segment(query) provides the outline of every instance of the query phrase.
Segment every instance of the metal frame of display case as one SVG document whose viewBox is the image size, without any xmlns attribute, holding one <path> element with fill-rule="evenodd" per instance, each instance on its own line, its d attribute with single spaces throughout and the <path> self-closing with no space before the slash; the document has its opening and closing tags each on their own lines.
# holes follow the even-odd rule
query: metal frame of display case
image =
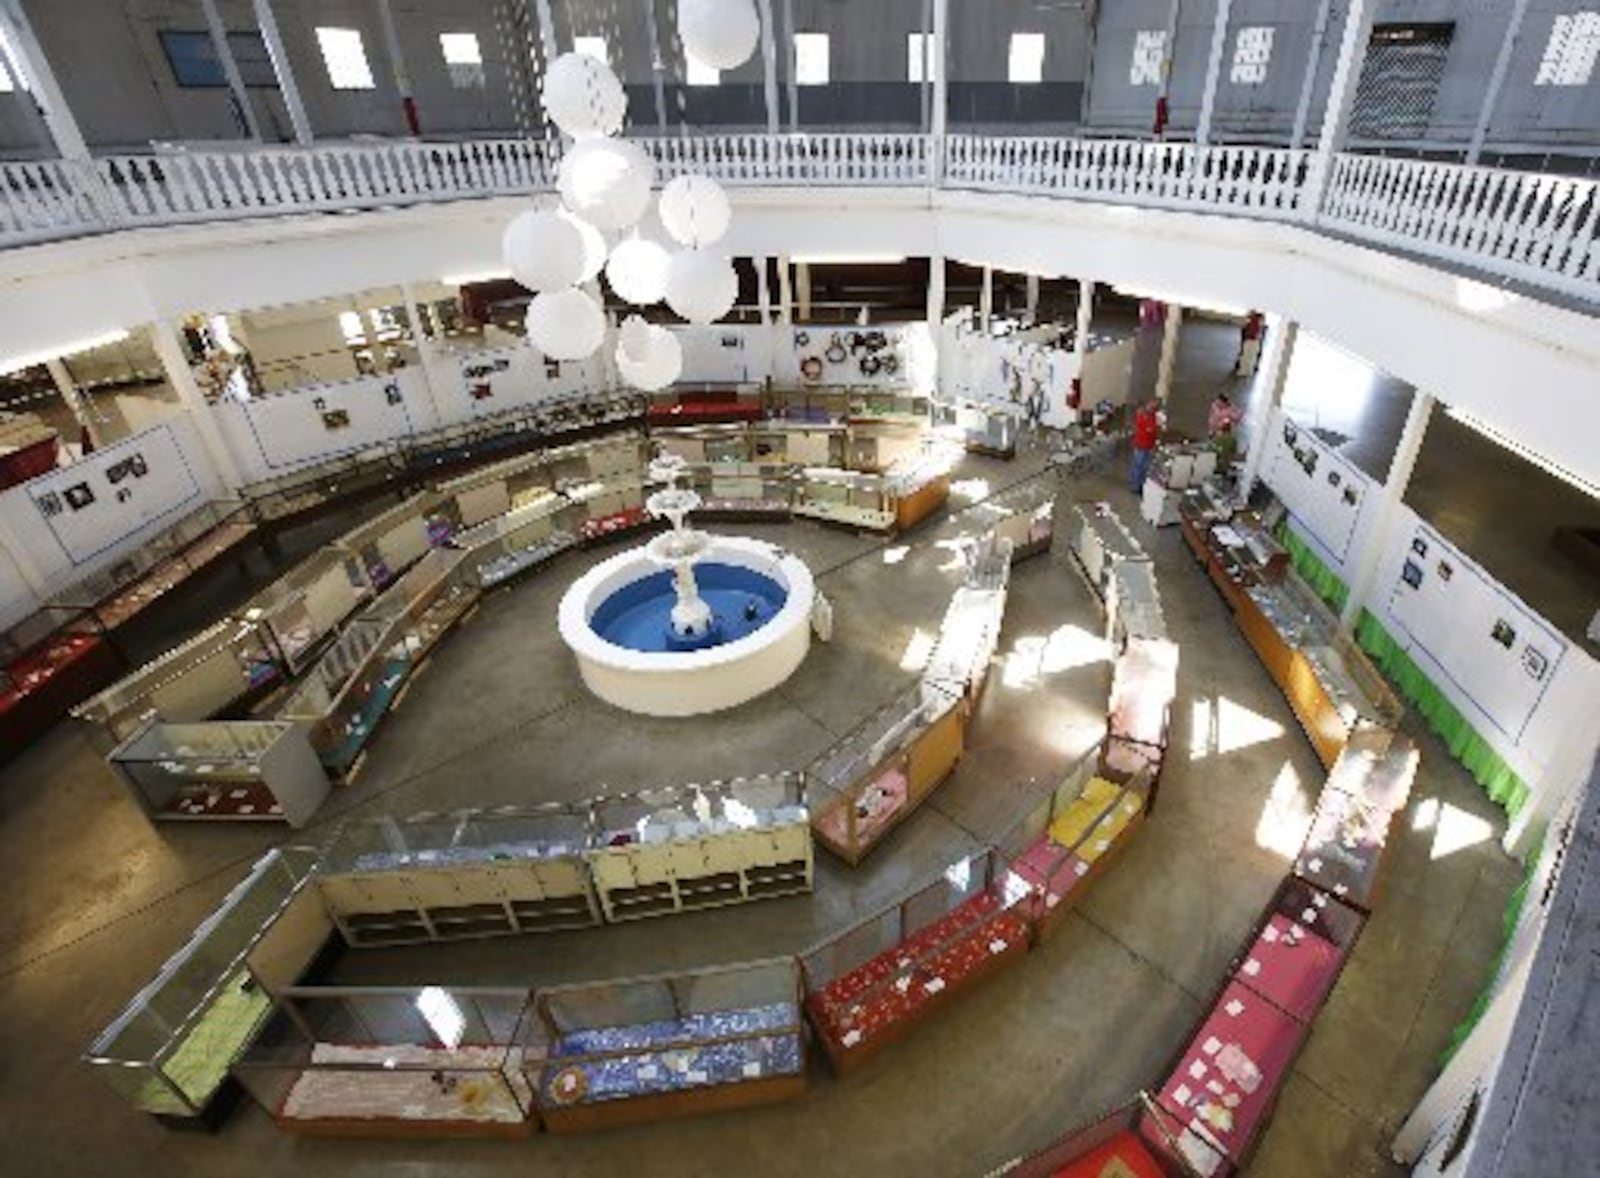
<svg viewBox="0 0 1600 1178">
<path fill-rule="evenodd" d="M 998 649 L 1008 595 L 1011 563 L 1011 543 L 990 531 L 967 552 L 967 567 L 962 584 L 953 594 L 923 672 L 923 680 L 963 696 L 970 714 L 976 707 L 986 684 L 989 667 Z"/>
<path fill-rule="evenodd" d="M 1131 750 L 1134 760 L 1122 767 L 1122 781 L 1143 767 L 1151 770 L 1151 805 L 1159 786 L 1160 775 L 1169 747 L 1172 709 L 1176 701 L 1176 683 L 1180 654 L 1179 644 L 1163 639 L 1130 639 L 1114 659 L 1108 701 L 1103 766 L 1114 764 L 1113 755 Z"/>
<path fill-rule="evenodd" d="M 334 930 L 316 895 L 307 888 L 317 857 L 313 849 L 285 847 L 266 854 L 90 1046 L 82 1058 L 137 1108 L 174 1127 L 215 1124 L 232 1108 L 239 1091 L 229 1082 L 229 1068 L 262 1028 L 270 1012 L 271 995 L 315 974 L 325 965 Z"/>
<path fill-rule="evenodd" d="M 379 818 L 350 823 L 340 829 L 319 863 L 316 883 L 329 912 L 349 945 L 397 944 L 592 927 L 603 920 L 587 862 L 592 820 L 588 805 L 552 805 L 422 814 L 403 819 Z"/>
<path fill-rule="evenodd" d="M 268 628 L 289 672 L 297 674 L 317 659 L 324 642 L 375 592 L 357 555 L 332 544 L 318 550 L 252 598 L 244 611 L 245 617 L 255 616 Z"/>
<path fill-rule="evenodd" d="M 793 514 L 844 527 L 879 532 L 890 532 L 895 527 L 896 517 L 890 506 L 883 475 L 829 467 L 807 467 L 802 470 Z"/>
<path fill-rule="evenodd" d="M 364 521 L 339 537 L 329 547 L 356 556 L 368 584 L 380 593 L 429 551 L 447 544 L 456 527 L 454 500 L 433 489 L 424 489 L 409 496 L 403 501 Z"/>
<path fill-rule="evenodd" d="M 328 793 L 329 781 L 302 725 L 270 721 L 222 721 L 172 724 L 149 720 L 109 754 L 106 761 L 127 786 L 150 821 L 282 821 L 297 829 L 307 824 Z"/>
<path fill-rule="evenodd" d="M 793 956 L 678 973 L 559 986 L 537 992 L 523 1047 L 528 1085 L 537 1095 L 545 1128 L 554 1133 L 579 1132 L 765 1104 L 801 1096 L 808 1082 L 800 967 Z"/>
<path fill-rule="evenodd" d="M 1023 411 L 1022 406 L 1000 402 L 987 402 L 961 397 L 935 401 L 932 406 L 932 419 L 937 432 L 953 434 L 967 452 L 1002 459 L 1014 459 Z"/>
<path fill-rule="evenodd" d="M 1038 1152 L 1012 1162 L 992 1172 L 987 1178 L 1097 1178 L 1109 1173 L 1139 1173 L 1126 1163 L 1130 1156 L 1168 1178 L 1227 1178 L 1231 1171 L 1218 1151 L 1211 1154 L 1210 1164 L 1200 1158 L 1193 1162 L 1183 1157 L 1179 1142 L 1183 1129 L 1142 1091 L 1127 1103 L 1070 1132 Z M 1121 1160 L 1126 1168 L 1120 1172 L 1107 1168 Z"/>
<path fill-rule="evenodd" d="M 566 439 L 626 423 L 645 424 L 649 398 L 645 393 L 619 390 L 596 393 L 570 393 L 456 425 L 414 435 L 404 441 L 401 451 L 408 467 L 432 474 L 547 445 L 555 439 Z"/>
<path fill-rule="evenodd" d="M 458 533 L 452 543 L 463 551 L 479 587 L 485 591 L 511 582 L 524 573 L 577 546 L 583 508 L 551 490 L 546 497 L 528 502 Z"/>
<path fill-rule="evenodd" d="M 89 610 L 44 606 L 0 635 L 0 762 L 17 753 L 87 697 L 112 683 L 124 668 L 122 657 Z"/>
<path fill-rule="evenodd" d="M 384 445 L 326 459 L 288 473 L 244 486 L 240 493 L 262 526 L 276 531 L 304 522 L 325 510 L 342 508 L 386 493 L 399 493 L 408 481 L 406 464 L 394 445 Z"/>
<path fill-rule="evenodd" d="M 806 950 L 801 956 L 807 1014 L 836 1074 L 844 1076 L 935 1014 L 947 1004 L 1031 948 L 1032 925 L 1019 909 L 1029 893 L 1015 883 L 1000 853 L 987 848 L 953 864 L 921 888 Z"/>
<path fill-rule="evenodd" d="M 805 787 L 813 799 L 812 834 L 822 846 L 852 866 L 857 865 L 936 790 L 951 775 L 963 754 L 967 712 L 961 696 L 945 685 L 923 681 L 907 689 L 821 753 L 804 770 Z"/>
<path fill-rule="evenodd" d="M 1068 547 L 1074 558 L 1073 564 L 1092 593 L 1104 604 L 1107 596 L 1112 568 L 1116 563 L 1126 560 L 1150 560 L 1138 540 L 1123 522 L 1111 504 L 1101 501 L 1080 501 L 1070 504 L 1067 531 Z"/>
<path fill-rule="evenodd" d="M 238 1082 L 280 1128 L 310 1136 L 461 1137 L 526 1138 L 538 1126 L 538 1110 L 524 1074 L 521 1047 L 531 1008 L 527 989 L 459 987 L 338 987 L 291 987 L 278 993 L 270 1020 L 232 1068 Z"/>
<path fill-rule="evenodd" d="M 1049 551 L 1053 543 L 1055 510 L 1057 491 L 1054 481 L 1044 476 L 1037 476 L 982 499 L 970 508 L 972 515 L 983 523 L 995 538 L 1011 542 L 1011 563 L 1015 565 L 1029 558 Z"/>
<path fill-rule="evenodd" d="M 793 468 L 783 464 L 737 461 L 716 461 L 691 464 L 685 471 L 687 485 L 701 495 L 703 501 L 694 511 L 695 518 L 703 520 L 786 521 L 792 517 L 795 488 Z"/>
</svg>

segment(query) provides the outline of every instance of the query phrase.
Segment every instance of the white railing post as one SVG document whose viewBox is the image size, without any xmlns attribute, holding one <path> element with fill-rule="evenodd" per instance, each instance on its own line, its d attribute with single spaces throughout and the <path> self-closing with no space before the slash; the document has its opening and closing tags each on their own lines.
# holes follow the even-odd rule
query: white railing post
<svg viewBox="0 0 1600 1178">
<path fill-rule="evenodd" d="M 296 142 L 302 146 L 309 146 L 313 141 L 311 126 L 293 73 L 293 69 L 284 47 L 270 0 L 252 0 L 256 22 L 290 120 Z"/>
<path fill-rule="evenodd" d="M 1315 219 L 1321 212 L 1336 156 L 1343 146 L 1371 31 L 1377 0 L 1350 0 L 1346 14 L 1343 35 L 1319 138 L 1306 188 L 1307 198 L 1302 211 L 1308 219 Z"/>
<path fill-rule="evenodd" d="M 926 182 L 931 189 L 941 187 L 943 177 L 945 144 L 948 122 L 948 85 L 947 72 L 948 56 L 949 0 L 933 0 L 932 64 L 933 74 L 933 86 L 930 114 L 930 147 Z"/>
</svg>

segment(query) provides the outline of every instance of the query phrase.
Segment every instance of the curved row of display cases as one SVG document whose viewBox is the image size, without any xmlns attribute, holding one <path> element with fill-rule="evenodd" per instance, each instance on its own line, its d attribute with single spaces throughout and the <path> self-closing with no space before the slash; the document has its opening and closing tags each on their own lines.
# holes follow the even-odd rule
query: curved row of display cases
<svg viewBox="0 0 1600 1178">
<path fill-rule="evenodd" d="M 763 386 L 759 384 L 678 383 L 668 389 L 650 394 L 648 420 L 652 427 L 689 423 L 709 423 L 759 421 L 767 415 Z"/>
<path fill-rule="evenodd" d="M 1125 561 L 1149 561 L 1148 556 L 1132 532 L 1120 518 L 1111 504 L 1103 501 L 1081 501 L 1070 504 L 1066 525 L 1068 548 L 1074 559 L 1074 564 L 1095 596 L 1105 602 L 1110 592 L 1115 568 Z"/>
<path fill-rule="evenodd" d="M 1152 1088 L 1128 1104 L 1033 1155 L 994 1172 L 1018 1178 L 1096 1175 L 1117 1161 L 1130 1173 L 1173 1178 L 1225 1178 L 1243 1172 L 1270 1119 L 1278 1096 L 1354 948 L 1370 914 L 1393 823 L 1407 805 L 1418 766 L 1418 752 L 1409 740 L 1379 726 L 1359 727 L 1336 762 L 1322 790 L 1311 830 L 1294 864 L 1244 938 L 1217 989 Z"/>
<path fill-rule="evenodd" d="M 1053 541 L 1057 486 L 1047 474 L 1031 477 L 980 500 L 967 509 L 973 519 L 997 539 L 1011 542 L 1011 564 L 1050 551 Z"/>
<path fill-rule="evenodd" d="M 987 680 L 988 669 L 998 648 L 1008 593 L 1012 550 L 1010 542 L 990 531 L 968 550 L 963 582 L 953 595 L 923 672 L 923 680 L 957 694 L 965 700 L 969 714 L 975 709 Z"/>
<path fill-rule="evenodd" d="M 819 384 L 796 387 L 772 386 L 767 393 L 767 417 L 774 422 L 813 424 L 841 424 L 847 422 L 929 424 L 933 402 L 928 396 L 905 388 L 890 388 L 828 384 Z"/>
<path fill-rule="evenodd" d="M 273 994 L 318 973 L 326 963 L 334 929 L 309 883 L 317 853 L 307 848 L 284 848 L 267 853 L 89 1047 L 83 1059 L 133 1107 L 175 1126 L 214 1122 L 228 1111 L 236 1095 L 228 1081 L 230 1068 L 266 1022 Z"/>
<path fill-rule="evenodd" d="M 380 818 L 344 826 L 318 868 L 318 885 L 328 910 L 350 945 L 394 944 L 559 930 L 809 892 L 814 875 L 804 785 L 799 774 L 780 774 L 697 785 L 661 788 L 561 805 L 424 815 L 404 820 Z"/>
</svg>

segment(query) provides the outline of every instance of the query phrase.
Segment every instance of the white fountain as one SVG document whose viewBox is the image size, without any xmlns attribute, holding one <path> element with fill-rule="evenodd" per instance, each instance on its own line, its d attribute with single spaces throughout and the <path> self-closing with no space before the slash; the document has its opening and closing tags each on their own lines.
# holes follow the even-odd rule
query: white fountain
<svg viewBox="0 0 1600 1178">
<path fill-rule="evenodd" d="M 655 716 L 687 716 L 728 709 L 768 691 L 792 675 L 808 653 L 816 591 L 811 572 L 797 557 L 766 541 L 710 534 L 688 526 L 687 517 L 703 504 L 699 493 L 682 485 L 686 463 L 674 455 L 652 461 L 648 480 L 657 486 L 644 501 L 649 514 L 671 524 L 670 530 L 600 563 L 573 583 L 561 601 L 558 620 L 563 639 L 572 650 L 585 683 L 597 696 L 625 710 Z"/>
</svg>

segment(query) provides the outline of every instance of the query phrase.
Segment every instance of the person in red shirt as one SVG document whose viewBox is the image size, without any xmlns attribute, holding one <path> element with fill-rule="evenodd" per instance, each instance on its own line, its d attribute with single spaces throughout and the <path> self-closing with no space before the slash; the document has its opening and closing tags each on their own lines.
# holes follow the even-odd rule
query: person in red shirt
<svg viewBox="0 0 1600 1178">
<path fill-rule="evenodd" d="M 1162 422 L 1160 403 L 1153 397 L 1140 406 L 1134 416 L 1132 443 L 1132 462 L 1130 472 L 1130 488 L 1135 495 L 1140 495 L 1147 476 L 1153 453 L 1159 439 Z"/>
</svg>

